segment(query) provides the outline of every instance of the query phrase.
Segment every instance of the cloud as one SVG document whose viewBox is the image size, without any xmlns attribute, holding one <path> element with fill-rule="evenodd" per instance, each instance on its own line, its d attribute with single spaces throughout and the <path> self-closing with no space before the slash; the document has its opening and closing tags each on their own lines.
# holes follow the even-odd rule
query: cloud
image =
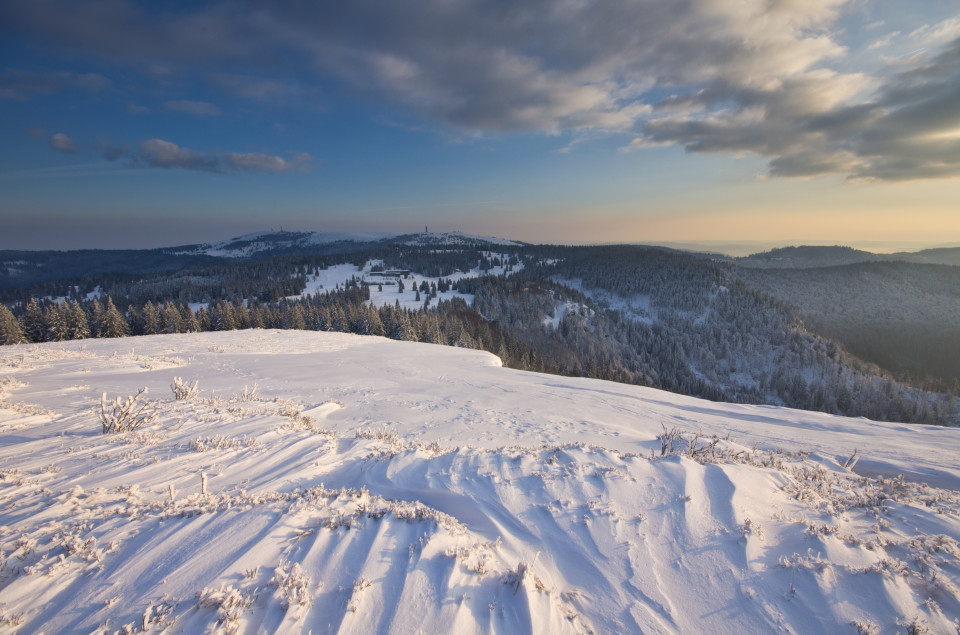
<svg viewBox="0 0 960 635">
<path fill-rule="evenodd" d="M 313 159 L 308 153 L 294 153 L 289 160 L 278 156 L 255 153 L 228 153 L 223 155 L 224 165 L 234 169 L 251 172 L 266 172 L 283 173 L 291 171 L 306 171 Z"/>
<path fill-rule="evenodd" d="M 629 145 L 634 148 L 657 144 L 678 144 L 693 152 L 746 152 L 768 157 L 771 176 L 808 177 L 826 174 L 844 174 L 852 181 L 894 181 L 960 177 L 960 41 L 960 37 L 938 50 L 930 43 L 934 52 L 919 51 L 907 60 L 896 60 L 874 77 L 832 74 L 827 71 L 807 71 L 771 91 L 752 91 L 721 84 L 660 102 L 658 112 L 663 113 L 644 122 L 641 135 Z M 929 29 L 932 39 L 939 40 L 944 28 Z M 834 81 L 842 76 L 843 85 Z"/>
<path fill-rule="evenodd" d="M 73 154 L 76 150 L 76 142 L 64 133 L 55 133 L 48 138 L 48 143 L 51 148 L 59 152 L 67 154 Z"/>
<path fill-rule="evenodd" d="M 132 103 L 127 106 L 127 111 L 134 114 L 149 114 L 152 112 L 150 108 L 136 104 Z"/>
<path fill-rule="evenodd" d="M 211 103 L 199 101 L 185 100 L 179 100 L 175 101 L 168 101 L 163 104 L 169 110 L 182 112 L 196 116 L 218 116 L 222 113 L 219 107 Z"/>
<path fill-rule="evenodd" d="M 15 100 L 23 100 L 37 94 L 49 94 L 69 89 L 80 90 L 91 93 L 96 93 L 110 89 L 114 86 L 111 80 L 101 75 L 94 73 L 87 73 L 81 74 L 63 71 L 43 73 L 12 69 L 6 69 L 0 73 L 0 99 Z"/>
<path fill-rule="evenodd" d="M 915 30 L 911 33 L 911 37 L 924 42 L 941 43 L 946 43 L 960 37 L 960 16 L 955 16 L 932 25 L 925 25 Z"/>
<path fill-rule="evenodd" d="M 314 159 L 307 153 L 289 153 L 286 158 L 280 156 L 261 153 L 233 153 L 199 152 L 164 139 L 152 138 L 141 142 L 135 152 L 128 146 L 115 146 L 108 143 L 101 144 L 98 148 L 109 161 L 124 161 L 134 165 L 139 165 L 153 168 L 180 169 L 214 173 L 243 172 L 278 174 L 309 171 Z"/>
<path fill-rule="evenodd" d="M 301 87 L 295 82 L 276 79 L 224 73 L 216 73 L 209 76 L 209 80 L 218 87 L 236 96 L 255 101 L 274 102 L 282 102 L 299 95 L 303 92 Z"/>
<path fill-rule="evenodd" d="M 900 35 L 900 31 L 893 31 L 869 44 L 867 48 L 869 50 L 874 50 L 882 48 L 889 47 L 892 41 Z"/>
<path fill-rule="evenodd" d="M 957 177 L 950 103 L 955 113 L 958 60 L 950 54 L 960 36 L 960 19 L 955 17 L 920 27 L 896 24 L 907 36 L 878 36 L 882 15 L 871 15 L 872 41 L 851 42 L 840 18 L 859 7 L 858 0 L 577 0 L 534 0 L 506 5 L 485 0 L 360 0 L 335 4 L 277 0 L 251 11 L 244 3 L 216 2 L 159 17 L 128 0 L 92 0 L 81 7 L 63 0 L 0 3 L 0 23 L 13 32 L 43 37 L 66 50 L 101 56 L 113 62 L 200 76 L 213 88 L 263 103 L 287 103 L 331 88 L 407 114 L 464 137 L 523 132 L 566 134 L 576 138 L 623 134 L 629 149 L 676 144 L 691 152 L 754 154 L 768 158 L 771 176 L 800 176 L 839 173 L 856 180 Z M 213 155 L 217 169 L 284 171 L 292 159 L 253 154 Z M 918 55 L 881 69 L 877 54 L 902 40 L 914 44 Z M 219 108 L 205 102 L 176 101 L 166 107 L 197 115 L 219 114 Z M 212 155 L 182 156 L 176 162 L 189 163 Z"/>
<path fill-rule="evenodd" d="M 178 168 L 214 172 L 220 171 L 220 160 L 216 155 L 208 154 L 201 154 L 162 139 L 152 138 L 142 142 L 139 147 L 139 159 L 151 167 L 170 168 Z"/>
<path fill-rule="evenodd" d="M 960 50 L 960 37 L 937 56 L 923 59 L 911 68 L 899 71 L 884 84 L 856 132 L 852 147 L 862 161 L 850 176 L 856 179 L 894 180 L 960 177 Z"/>
<path fill-rule="evenodd" d="M 643 93 L 657 86 L 684 86 L 720 78 L 762 88 L 844 51 L 826 32 L 845 0 L 812 0 L 808 2 L 724 1 L 555 2 L 551 0 L 532 0 L 506 9 L 484 0 L 396 2 L 365 0 L 331 6 L 281 0 L 251 12 L 226 1 L 160 20 L 124 0 L 91 1 L 82 11 L 61 0 L 35 0 L 30 3 L 8 3 L 0 17 L 15 29 L 41 34 L 67 48 L 96 53 L 112 60 L 190 69 L 199 65 L 220 88 L 254 99 L 281 99 L 294 88 L 280 76 L 313 71 L 312 80 L 320 85 L 335 79 L 350 89 L 469 133 L 586 130 L 630 131 L 649 111 Z M 225 68 L 249 68 L 248 75 L 231 74 Z"/>
<path fill-rule="evenodd" d="M 96 144 L 95 149 L 100 150 L 107 161 L 114 162 L 124 159 L 132 160 L 131 149 L 128 145 L 119 146 L 115 146 L 105 141 Z"/>
</svg>

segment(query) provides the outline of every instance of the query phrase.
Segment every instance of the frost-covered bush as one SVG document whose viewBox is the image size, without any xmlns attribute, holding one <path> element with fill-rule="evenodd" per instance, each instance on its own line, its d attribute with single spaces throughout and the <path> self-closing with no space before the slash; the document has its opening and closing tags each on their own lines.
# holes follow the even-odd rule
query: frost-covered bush
<svg viewBox="0 0 960 635">
<path fill-rule="evenodd" d="M 174 377 L 173 383 L 171 385 L 171 389 L 176 400 L 190 400 L 197 396 L 199 392 L 198 387 L 198 381 L 194 381 L 191 385 L 180 377 Z"/>
<path fill-rule="evenodd" d="M 124 401 L 119 396 L 112 402 L 108 402 L 106 392 L 101 397 L 99 417 L 101 421 L 103 434 L 124 432 L 135 430 L 152 422 L 157 417 L 157 408 L 148 401 L 141 401 L 141 397 L 149 391 L 144 386 L 134 395 L 129 395 Z"/>
<path fill-rule="evenodd" d="M 198 608 L 217 608 L 218 623 L 226 633 L 236 633 L 240 626 L 239 622 L 244 612 L 248 610 L 253 604 L 254 598 L 244 591 L 233 588 L 232 585 L 221 585 L 218 590 L 206 587 L 196 594 Z"/>
<path fill-rule="evenodd" d="M 259 400 L 258 390 L 258 386 L 255 382 L 252 387 L 248 388 L 245 384 L 243 392 L 238 395 L 233 399 L 236 401 L 247 402 Z"/>
<path fill-rule="evenodd" d="M 293 605 L 302 606 L 309 606 L 312 602 L 312 596 L 310 591 L 311 581 L 309 577 L 302 569 L 298 562 L 291 565 L 287 562 L 282 560 L 274 570 L 274 575 L 270 582 L 271 585 L 277 587 L 278 593 L 282 600 L 282 605 L 285 610 Z"/>
</svg>

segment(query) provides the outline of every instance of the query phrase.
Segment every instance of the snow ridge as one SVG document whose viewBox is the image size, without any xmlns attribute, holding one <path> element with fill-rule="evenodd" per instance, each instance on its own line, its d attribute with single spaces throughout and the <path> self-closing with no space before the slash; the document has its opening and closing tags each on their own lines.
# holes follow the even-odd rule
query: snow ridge
<svg viewBox="0 0 960 635">
<path fill-rule="evenodd" d="M 443 245 L 516 246 L 522 244 L 510 240 L 472 235 L 459 232 L 429 232 L 401 235 L 388 232 L 307 232 L 270 230 L 250 233 L 214 243 L 204 243 L 186 251 L 173 252 L 180 255 L 204 255 L 228 258 L 247 258 L 262 252 L 327 245 L 338 242 L 371 243 L 386 241 L 394 241 L 403 244 L 422 246 Z"/>
<path fill-rule="evenodd" d="M 873 422 L 780 408 L 714 403 L 626 385 L 508 370 L 490 353 L 343 334 L 290 331 L 236 331 L 3 347 L 0 363 L 0 627 L 25 632 L 149 630 L 244 632 L 441 632 L 876 632 L 912 628 L 947 634 L 960 610 L 960 469 L 956 465 L 960 430 Z M 102 434 L 94 408 L 101 398 L 136 394 L 144 385 L 143 401 L 155 418 L 130 433 Z"/>
</svg>

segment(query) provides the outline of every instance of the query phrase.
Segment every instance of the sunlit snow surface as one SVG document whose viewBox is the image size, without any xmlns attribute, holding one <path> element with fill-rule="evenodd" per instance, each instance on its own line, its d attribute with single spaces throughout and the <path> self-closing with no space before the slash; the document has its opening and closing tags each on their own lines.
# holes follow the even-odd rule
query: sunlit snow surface
<svg viewBox="0 0 960 635">
<path fill-rule="evenodd" d="M 960 430 L 864 421 L 772 407 L 719 404 L 640 387 L 508 370 L 489 353 L 342 334 L 289 331 L 241 331 L 0 347 L 0 629 L 28 633 L 146 630 L 177 632 L 472 632 L 821 633 L 902 632 L 912 624 L 949 634 L 959 613 Z M 134 395 L 143 386 L 156 419 L 135 432 L 101 435 L 100 398 Z M 662 458 L 658 433 L 671 429 L 731 438 L 691 458 L 683 440 Z M 177 401 L 170 386 L 178 376 L 199 393 Z M 857 472 L 884 478 L 862 479 L 842 466 L 857 449 Z"/>
</svg>

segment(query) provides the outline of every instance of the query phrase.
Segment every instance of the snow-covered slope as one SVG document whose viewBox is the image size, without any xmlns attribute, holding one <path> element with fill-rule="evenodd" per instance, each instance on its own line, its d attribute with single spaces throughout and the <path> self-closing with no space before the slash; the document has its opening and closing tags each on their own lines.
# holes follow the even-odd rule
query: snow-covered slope
<svg viewBox="0 0 960 635">
<path fill-rule="evenodd" d="M 404 244 L 421 246 L 440 245 L 470 245 L 493 246 L 517 246 L 523 243 L 501 238 L 489 237 L 467 234 L 457 231 L 452 232 L 429 232 L 410 234 L 398 236 L 396 240 Z"/>
<path fill-rule="evenodd" d="M 404 279 L 404 291 L 400 292 L 395 280 L 371 275 L 373 264 L 383 265 L 382 261 L 369 261 L 362 267 L 350 264 L 333 265 L 306 276 L 306 284 L 304 290 L 299 297 L 307 297 L 311 295 L 335 289 L 339 286 L 344 286 L 353 279 L 365 281 L 370 285 L 370 304 L 377 307 L 398 303 L 400 307 L 415 311 L 423 307 L 423 300 L 418 300 L 419 295 L 417 289 L 423 282 L 436 285 L 442 279 L 453 283 L 465 278 L 475 278 L 486 273 L 490 275 L 509 275 L 507 265 L 495 265 L 485 272 L 476 268 L 468 272 L 457 271 L 445 276 L 427 276 L 414 271 Z M 473 295 L 461 293 L 453 289 L 437 292 L 436 300 L 449 301 L 454 298 L 462 298 L 470 305 L 473 301 Z M 483 252 L 487 258 L 502 257 L 506 261 L 506 255 L 493 252 Z M 521 271 L 524 267 L 522 262 L 513 266 L 512 271 Z"/>
<path fill-rule="evenodd" d="M 247 258 L 258 253 L 279 250 L 302 249 L 339 242 L 371 243 L 395 237 L 397 234 L 378 232 L 305 232 L 275 231 L 271 230 L 247 234 L 219 242 L 201 244 L 184 253 L 192 255 L 204 255 L 229 258 Z"/>
<path fill-rule="evenodd" d="M 878 423 L 777 408 L 719 404 L 621 384 L 512 371 L 488 353 L 351 335 L 294 331 L 236 331 L 0 348 L 0 629 L 22 632 L 160 631 L 179 632 L 461 632 L 842 633 L 903 631 L 909 624 L 948 634 L 959 611 L 960 430 Z M 132 396 L 142 387 L 152 420 L 134 432 L 101 434 L 100 397 Z M 856 471 L 883 479 L 861 478 L 842 467 L 857 449 Z M 183 378 L 179 400 L 170 389 L 175 377 Z"/>
<path fill-rule="evenodd" d="M 393 241 L 402 244 L 421 246 L 440 245 L 461 245 L 514 246 L 520 243 L 504 239 L 478 236 L 456 232 L 429 232 L 401 235 L 385 232 L 306 232 L 270 230 L 252 233 L 213 243 L 204 243 L 175 253 L 190 255 L 203 255 L 230 258 L 247 258 L 260 253 L 273 251 L 303 249 L 341 242 L 364 244 L 385 241 Z"/>
</svg>

